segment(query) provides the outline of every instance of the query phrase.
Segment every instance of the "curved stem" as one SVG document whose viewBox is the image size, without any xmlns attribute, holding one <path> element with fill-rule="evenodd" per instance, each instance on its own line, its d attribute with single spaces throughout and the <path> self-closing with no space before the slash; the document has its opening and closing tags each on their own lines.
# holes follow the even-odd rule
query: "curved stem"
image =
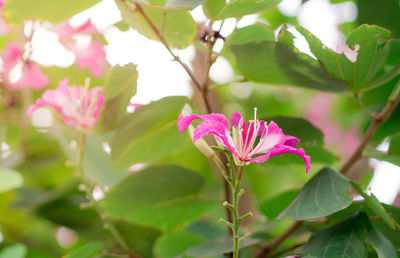
<svg viewBox="0 0 400 258">
<path fill-rule="evenodd" d="M 129 257 L 134 258 L 139 258 L 140 256 L 135 253 L 128 245 L 113 223 L 109 219 L 108 217 L 93 196 L 93 191 L 94 185 L 90 185 L 90 183 L 86 181 L 84 174 L 83 165 L 83 160 L 85 141 L 86 135 L 81 132 L 78 141 L 78 154 L 77 167 L 80 180 L 81 178 L 81 183 L 85 186 L 84 188 L 87 196 L 90 202 L 90 206 L 96 210 L 104 224 L 105 228 L 109 231 L 111 235 L 118 244 L 126 253 Z"/>
<path fill-rule="evenodd" d="M 231 185 L 232 189 L 233 205 L 232 214 L 233 212 L 233 256 L 234 258 L 238 258 L 239 252 L 239 240 L 240 234 L 239 230 L 241 222 L 238 209 L 239 207 L 239 197 L 240 199 L 239 192 L 240 184 L 243 171 L 243 166 L 239 166 L 237 175 L 234 173 L 232 173 L 232 180 L 233 178 Z"/>
</svg>

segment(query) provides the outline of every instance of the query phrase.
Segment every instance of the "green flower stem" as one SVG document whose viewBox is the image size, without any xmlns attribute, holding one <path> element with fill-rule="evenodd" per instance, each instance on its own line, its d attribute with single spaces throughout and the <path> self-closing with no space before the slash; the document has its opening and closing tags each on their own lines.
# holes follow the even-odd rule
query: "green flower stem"
<svg viewBox="0 0 400 258">
<path fill-rule="evenodd" d="M 242 196 L 240 189 L 240 184 L 243 172 L 243 166 L 238 166 L 238 170 L 236 175 L 235 170 L 232 166 L 231 171 L 232 171 L 231 176 L 231 182 L 230 182 L 233 198 L 233 202 L 231 210 L 233 214 L 233 229 L 232 227 L 233 233 L 233 256 L 234 258 L 238 258 L 239 256 L 240 233 L 239 231 L 240 225 L 242 221 L 242 218 L 240 218 L 238 208 L 239 210 L 239 201 L 241 194 Z"/>
<path fill-rule="evenodd" d="M 124 239 L 115 226 L 105 213 L 102 208 L 94 198 L 93 196 L 94 184 L 91 185 L 85 178 L 84 174 L 83 165 L 83 159 L 85 143 L 86 135 L 83 133 L 81 133 L 78 142 L 78 155 L 77 164 L 78 174 L 82 184 L 84 185 L 84 189 L 87 196 L 89 200 L 89 206 L 94 208 L 96 210 L 104 224 L 104 227 L 109 231 L 111 235 L 128 256 L 132 258 L 136 258 L 141 257 L 135 253 L 128 245 Z"/>
</svg>

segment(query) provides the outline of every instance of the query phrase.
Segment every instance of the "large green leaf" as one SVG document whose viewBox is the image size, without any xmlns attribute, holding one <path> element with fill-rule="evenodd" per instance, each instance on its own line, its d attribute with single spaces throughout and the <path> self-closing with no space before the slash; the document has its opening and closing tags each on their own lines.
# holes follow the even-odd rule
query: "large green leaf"
<svg viewBox="0 0 400 258">
<path fill-rule="evenodd" d="M 3 12 L 3 16 L 8 23 L 12 24 L 16 24 L 20 23 L 24 20 L 30 19 L 34 19 L 47 20 L 54 23 L 58 23 L 69 18 L 78 13 L 100 2 L 102 0 L 88 0 L 84 1 L 78 0 L 58 1 L 50 0 L 28 0 L 30 1 L 22 0 L 8 0 L 5 5 Z"/>
<path fill-rule="evenodd" d="M 326 258 L 349 257 L 360 258 L 367 257 L 367 250 L 365 245 L 366 231 L 365 225 L 369 223 L 368 218 L 364 213 L 360 213 L 358 216 L 354 216 L 328 228 L 318 232 L 312 237 L 310 241 L 301 252 L 307 256 L 304 257 Z"/>
<path fill-rule="evenodd" d="M 117 65 L 112 71 L 106 83 L 105 88 L 105 103 L 102 109 L 97 125 L 100 129 L 101 132 L 108 132 L 116 128 L 122 120 L 126 113 L 127 106 L 130 101 L 131 97 L 136 93 L 138 72 L 137 74 L 136 66 L 132 64 L 128 64 L 124 66 Z"/>
<path fill-rule="evenodd" d="M 76 250 L 66 255 L 64 258 L 90 258 L 101 252 L 103 248 L 103 243 L 101 242 L 90 242 L 82 246 Z"/>
<path fill-rule="evenodd" d="M 110 143 L 112 151 L 111 154 L 112 160 L 118 168 L 127 167 L 133 164 L 143 162 L 153 162 L 167 155 L 172 151 L 178 148 L 183 142 L 182 138 L 177 129 L 177 119 L 187 99 L 186 97 L 167 97 L 155 102 L 151 103 L 140 108 L 132 114 L 127 115 Z"/>
<path fill-rule="evenodd" d="M 25 258 L 28 252 L 28 251 L 27 247 L 23 244 L 17 243 L 19 244 L 16 244 L 9 246 L 6 247 L 0 251 L 0 258 Z"/>
<path fill-rule="evenodd" d="M 365 199 L 365 203 L 371 208 L 374 213 L 378 216 L 393 229 L 395 229 L 395 226 L 393 222 L 384 208 L 377 198 L 371 192 L 371 195 L 366 194 L 357 183 L 351 182 L 352 187 Z"/>
<path fill-rule="evenodd" d="M 11 169 L 5 168 L 0 168 L 0 193 L 3 192 L 11 190 L 19 187 L 22 186 L 23 182 L 23 177 L 16 171 Z"/>
<path fill-rule="evenodd" d="M 282 43 L 271 41 L 265 41 L 258 43 L 251 43 L 239 45 L 232 45 L 230 48 L 235 56 L 237 69 L 244 75 L 245 79 L 256 82 L 275 85 L 290 85 L 304 87 L 324 91 L 343 91 L 348 89 L 348 85 L 343 81 L 333 79 L 331 75 L 323 69 L 316 60 L 305 54 L 300 52 L 291 46 L 286 45 Z"/>
<path fill-rule="evenodd" d="M 238 45 L 245 44 L 253 42 L 258 43 L 264 41 L 275 41 L 275 35 L 273 30 L 268 26 L 264 24 L 260 23 L 256 23 L 242 28 L 236 29 L 230 36 L 228 42 L 227 40 L 227 44 L 232 45 Z"/>
<path fill-rule="evenodd" d="M 182 255 L 187 255 L 191 257 L 214 257 L 217 255 L 228 253 L 233 251 L 233 244 L 232 237 L 223 236 L 219 238 L 191 247 L 182 253 Z M 240 243 L 240 248 L 242 248 L 260 243 L 263 240 L 254 238 L 247 238 Z"/>
<path fill-rule="evenodd" d="M 163 166 L 151 167 L 128 177 L 123 181 L 108 192 L 104 200 L 105 209 L 110 216 L 114 218 L 125 218 L 134 223 L 141 225 L 147 225 L 165 230 L 173 228 L 179 225 L 185 224 L 198 218 L 213 206 L 213 202 L 198 197 L 199 192 L 205 180 L 198 174 L 190 170 L 176 166 Z"/>
<path fill-rule="evenodd" d="M 293 201 L 279 216 L 281 218 L 289 218 L 297 220 L 303 220 L 315 218 L 328 215 L 345 208 L 351 204 L 352 200 L 346 193 L 350 191 L 350 183 L 341 175 L 335 171 L 329 168 L 324 168 L 315 175 L 301 190 Z"/>
<path fill-rule="evenodd" d="M 225 0 L 208 0 L 204 6 L 205 12 L 210 19 L 214 21 L 233 17 L 236 18 L 241 18 L 242 16 L 260 12 L 266 9 L 274 7 L 279 4 L 283 0 L 234 0 L 227 3 Z"/>
<path fill-rule="evenodd" d="M 344 54 L 338 54 L 323 45 L 319 39 L 301 26 L 295 28 L 305 37 L 309 44 L 311 51 L 325 67 L 327 71 L 331 73 L 337 78 L 349 82 L 351 86 L 351 90 L 354 92 L 364 91 L 381 85 L 380 81 L 374 81 L 386 62 L 392 46 L 392 40 L 389 39 L 390 35 L 390 31 L 375 25 L 362 25 L 349 34 L 346 44 L 353 49 L 357 43 L 360 48 L 358 52 L 357 60 L 353 63 L 347 59 Z"/>
<path fill-rule="evenodd" d="M 188 11 L 173 9 L 169 10 L 159 7 L 154 7 L 142 5 L 143 10 L 154 25 L 165 39 L 167 43 L 170 47 L 182 49 L 192 44 L 196 36 L 196 25 L 192 17 Z M 134 11 L 125 3 L 121 1 L 115 1 L 120 10 L 124 22 L 125 22 L 140 33 L 150 39 L 159 40 L 158 36 L 156 35 L 151 27 L 142 15 L 138 11 Z"/>
</svg>

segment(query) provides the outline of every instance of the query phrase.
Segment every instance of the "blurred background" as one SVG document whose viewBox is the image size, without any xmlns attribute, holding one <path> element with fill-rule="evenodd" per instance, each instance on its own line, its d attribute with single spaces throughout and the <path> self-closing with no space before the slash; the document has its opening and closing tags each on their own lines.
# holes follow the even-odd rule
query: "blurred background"
<svg viewBox="0 0 400 258">
<path fill-rule="evenodd" d="M 267 117 L 284 115 L 302 117 L 310 121 L 325 134 L 324 141 L 328 150 L 338 155 L 327 153 L 310 155 L 323 163 L 328 161 L 336 169 L 355 149 L 371 119 L 351 95 L 342 94 L 336 95 L 295 88 L 242 82 L 230 65 L 230 61 L 222 55 L 213 66 L 210 75 L 213 82 L 212 91 L 219 100 L 217 104 L 224 113 L 242 112 L 248 120 L 252 118 L 253 108 L 258 106 L 260 117 Z M 11 204 L 15 207 L 35 206 L 35 202 L 41 203 L 36 213 L 56 223 L 61 214 L 68 215 L 66 226 L 58 227 L 55 233 L 57 243 L 64 248 L 69 248 L 78 241 L 78 236 L 71 228 L 82 228 L 83 233 L 96 234 L 93 230 L 85 232 L 85 228 L 97 223 L 90 211 L 85 211 L 75 218 L 75 210 L 65 204 L 81 202 L 74 188 L 76 184 L 64 185 L 70 178 L 73 170 L 59 153 L 54 140 L 48 139 L 46 147 L 39 143 L 44 139 L 34 136 L 30 142 L 31 150 L 27 160 L 21 164 L 19 170 L 23 172 L 27 189 L 20 189 L 18 193 L 21 198 L 16 198 L 13 193 L 7 193 L 0 198 L 0 218 L 15 218 L 11 221 L 3 221 L 16 237 L 26 224 L 33 220 L 30 230 L 49 243 L 54 242 L 44 229 L 53 230 L 48 222 L 32 218 L 19 225 L 28 215 L 9 208 Z M 291 32 L 296 36 L 295 45 L 298 49 L 312 56 L 306 41 L 292 26 L 301 25 L 318 37 L 327 47 L 336 50 L 345 44 L 346 36 L 359 25 L 365 23 L 380 25 L 392 31 L 394 37 L 400 37 L 400 13 L 398 1 L 392 0 L 356 0 L 352 1 L 338 0 L 283 0 L 278 6 L 256 15 L 246 16 L 239 20 L 231 18 L 226 20 L 223 25 L 217 22 L 213 25 L 218 30 L 222 25 L 221 33 L 226 39 L 236 29 L 257 22 L 270 25 L 277 35 L 283 24 L 287 24 Z M 167 96 L 181 95 L 196 98 L 188 76 L 179 64 L 173 61 L 170 55 L 161 43 L 148 39 L 121 22 L 121 15 L 113 0 L 106 0 L 72 17 L 70 24 L 77 28 L 90 20 L 101 34 L 97 39 L 104 43 L 105 57 L 110 66 L 136 63 L 139 74 L 137 92 L 130 103 L 145 104 Z M 27 37 L 31 36 L 31 59 L 43 66 L 43 72 L 53 73 L 49 86 L 55 89 L 59 80 L 75 72 L 73 66 L 77 56 L 60 41 L 57 32 L 50 23 L 26 22 L 22 33 Z M 258 201 L 301 185 L 309 178 L 304 172 L 303 164 L 299 163 L 285 167 L 284 160 L 277 157 L 267 168 L 255 165 L 246 169 L 247 183 Z M 381 202 L 391 204 L 397 201 L 400 206 L 400 168 L 390 163 L 371 159 L 362 159 L 349 176 L 369 186 L 368 190 L 376 195 Z M 400 128 L 400 111 L 398 107 L 392 118 L 378 130 L 371 143 L 386 152 L 389 145 L 385 137 Z M 393 85 L 388 85 L 363 96 L 365 104 L 372 110 L 381 110 Z M 201 75 L 197 64 L 202 62 L 204 53 L 192 46 L 182 50 L 174 50 L 195 72 Z M 39 132 L 47 132 L 55 123 L 51 113 L 44 109 L 39 109 L 32 118 L 32 122 Z M 207 171 L 207 160 L 199 155 L 189 143 L 185 143 L 182 153 L 195 156 L 200 162 L 192 164 L 209 182 L 216 176 Z M 8 157 L 16 157 L 10 142 L 2 140 L 1 151 L 2 162 L 19 162 Z M 75 35 L 78 48 L 85 49 L 94 38 L 87 35 Z M 203 24 L 207 20 L 200 5 L 191 12 L 197 24 Z M 12 125 L 1 131 L 0 135 L 9 134 L 12 142 L 17 140 L 19 134 Z M 179 153 L 173 153 L 164 159 L 185 166 L 191 161 L 180 160 Z M 73 78 L 72 83 L 81 85 L 88 74 L 83 72 Z M 0 37 L 0 44 L 4 50 L 6 43 L 16 35 Z M 218 41 L 214 51 L 222 52 L 223 42 Z M 100 77 L 92 79 L 92 84 L 100 84 L 104 81 Z M 22 68 L 11 73 L 17 81 Z M 101 199 L 104 191 L 99 187 L 96 198 Z M 148 238 L 156 238 L 156 232 L 146 233 Z M 51 199 L 45 191 L 53 191 Z M 4 240 L 0 228 L 0 243 Z M 188 107 L 195 112 L 200 112 L 194 107 Z M 315 167 L 323 166 L 316 162 Z"/>
</svg>

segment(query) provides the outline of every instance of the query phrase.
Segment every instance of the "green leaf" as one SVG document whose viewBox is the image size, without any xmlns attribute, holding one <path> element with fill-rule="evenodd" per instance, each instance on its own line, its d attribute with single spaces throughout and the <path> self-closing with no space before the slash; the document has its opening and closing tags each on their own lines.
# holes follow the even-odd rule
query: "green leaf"
<svg viewBox="0 0 400 258">
<path fill-rule="evenodd" d="M 337 78 L 349 82 L 351 86 L 351 91 L 356 92 L 365 91 L 372 88 L 381 85 L 374 80 L 385 64 L 391 49 L 392 44 L 392 40 L 389 39 L 390 31 L 375 25 L 361 25 L 348 36 L 346 43 L 353 50 L 357 43 L 360 47 L 356 62 L 353 63 L 347 59 L 344 54 L 337 54 L 332 50 L 324 46 L 319 39 L 301 26 L 295 27 L 306 39 L 309 44 L 311 52 L 315 55 L 325 68 Z"/>
<path fill-rule="evenodd" d="M 177 128 L 177 119 L 187 99 L 186 97 L 176 97 L 167 97 L 139 108 L 139 109 L 132 114 L 127 115 L 121 125 L 117 130 L 110 144 L 112 150 L 111 155 L 112 161 L 116 164 L 117 168 L 127 167 L 133 164 L 143 162 L 153 162 L 158 160 L 167 155 L 172 151 L 178 149 L 183 142 L 182 137 Z"/>
<path fill-rule="evenodd" d="M 366 194 L 357 183 L 351 182 L 352 187 L 364 198 L 366 203 L 374 212 L 379 217 L 393 229 L 395 229 L 395 226 L 393 222 L 382 205 L 376 197 L 371 192 L 371 195 Z"/>
<path fill-rule="evenodd" d="M 366 148 L 362 154 L 368 157 L 391 163 L 395 165 L 400 166 L 400 156 L 395 155 L 391 155 L 387 153 L 380 151 L 374 149 Z"/>
<path fill-rule="evenodd" d="M 172 9 L 163 9 L 165 8 L 147 6 L 143 5 L 142 7 L 147 16 L 165 39 L 167 43 L 170 47 L 181 49 L 188 47 L 195 40 L 196 34 L 196 25 L 192 17 L 188 11 Z M 159 39 L 143 16 L 137 11 L 134 12 L 128 5 L 121 1 L 116 1 L 116 3 L 121 12 L 123 21 L 130 25 L 130 26 L 141 34 L 150 39 L 159 40 Z"/>
<path fill-rule="evenodd" d="M 264 41 L 275 41 L 275 35 L 272 29 L 266 25 L 261 23 L 257 23 L 252 25 L 251 25 L 241 28 L 235 30 L 231 35 L 227 43 L 230 45 L 238 45 L 245 44 L 253 42 L 258 43 Z"/>
<path fill-rule="evenodd" d="M 177 8 L 192 9 L 197 6 L 204 3 L 207 0 L 132 0 L 135 2 L 139 4 L 143 4 L 143 3 L 151 6 L 155 6 L 169 8 Z"/>
<path fill-rule="evenodd" d="M 78 0 L 58 1 L 50 0 L 37 0 L 33 1 L 19 0 L 8 0 L 5 5 L 3 12 L 3 16 L 8 24 L 18 24 L 25 20 L 30 19 L 36 19 L 45 20 L 49 21 L 53 23 L 58 23 L 69 18 L 78 13 L 100 2 L 102 0 L 88 0 L 84 1 Z"/>
<path fill-rule="evenodd" d="M 11 169 L 5 168 L 0 168 L 0 193 L 3 192 L 11 190 L 19 187 L 22 186 L 23 182 L 23 177 L 16 171 Z"/>
<path fill-rule="evenodd" d="M 118 66 L 114 67 L 106 83 L 105 88 L 105 103 L 103 107 L 97 124 L 99 128 L 102 133 L 108 132 L 114 130 L 120 123 L 123 119 L 126 114 L 127 106 L 130 101 L 131 97 L 136 93 L 138 73 L 137 72 L 136 65 L 128 64 L 124 66 Z"/>
<path fill-rule="evenodd" d="M 237 64 L 237 68 L 244 76 L 248 80 L 261 83 L 286 86 L 289 85 L 304 87 L 324 91 L 344 91 L 348 89 L 348 85 L 343 81 L 333 79 L 331 75 L 325 71 L 316 60 L 292 47 L 279 42 L 269 41 L 265 41 L 258 43 L 251 43 L 240 45 L 232 45 L 230 48 L 236 58 Z"/>
<path fill-rule="evenodd" d="M 110 156 L 103 148 L 103 144 L 109 140 L 111 135 L 100 136 L 91 134 L 87 135 L 83 160 L 83 168 L 85 175 L 92 183 L 97 184 L 101 186 L 106 186 L 111 187 L 115 185 L 128 175 L 129 172 L 128 169 L 120 169 L 116 168 L 116 164 L 110 164 Z"/>
<path fill-rule="evenodd" d="M 192 246 L 197 245 L 204 242 L 204 238 L 196 234 L 184 231 L 181 231 L 162 236 L 158 241 L 154 249 L 157 257 L 170 258 L 176 257 L 188 248 Z"/>
<path fill-rule="evenodd" d="M 182 255 L 186 255 L 192 257 L 214 257 L 214 256 L 234 251 L 233 250 L 233 241 L 231 237 L 224 236 L 219 238 L 188 248 Z M 254 238 L 247 238 L 240 243 L 240 248 L 242 248 L 260 243 L 263 240 Z"/>
<path fill-rule="evenodd" d="M 0 251 L 0 258 L 25 258 L 28 252 L 28 251 L 27 247 L 24 244 L 19 243 L 9 246 L 6 247 Z"/>
<path fill-rule="evenodd" d="M 115 221 L 114 223 L 116 226 L 118 231 L 123 237 L 126 241 L 129 247 L 133 248 L 137 254 L 138 254 L 142 257 L 153 257 L 153 249 L 155 245 L 156 240 L 161 236 L 161 232 L 153 228 L 140 226 L 129 223 L 125 221 Z"/>
<path fill-rule="evenodd" d="M 198 174 L 190 170 L 176 166 L 163 166 L 151 167 L 128 177 L 114 188 L 109 191 L 104 199 L 105 209 L 110 216 L 114 218 L 125 218 L 134 223 L 140 225 L 146 225 L 166 230 L 193 221 L 201 216 L 215 204 L 212 202 L 198 197 L 199 192 L 204 183 L 204 179 Z"/>
<path fill-rule="evenodd" d="M 101 252 L 103 248 L 103 243 L 99 241 L 97 242 L 90 242 L 82 246 L 76 250 L 66 255 L 64 258 L 90 258 Z"/>
<path fill-rule="evenodd" d="M 308 121 L 304 119 L 295 117 L 277 116 L 267 117 L 262 120 L 269 121 L 273 121 L 278 124 L 281 129 L 283 130 L 284 134 L 294 136 L 300 139 L 302 144 L 311 145 L 323 145 L 323 133 Z"/>
<path fill-rule="evenodd" d="M 345 208 L 351 204 L 352 200 L 346 193 L 350 191 L 350 183 L 340 174 L 330 168 L 324 168 L 317 173 L 301 190 L 293 201 L 279 216 L 279 218 L 290 218 L 296 220 L 303 220 L 315 218 L 328 215 Z"/>
<path fill-rule="evenodd" d="M 379 258 L 396 258 L 397 256 L 395 248 L 394 248 L 392 243 L 380 232 L 374 227 L 371 227 L 367 236 L 367 239 L 369 243 L 373 246 L 377 253 Z"/>
<path fill-rule="evenodd" d="M 213 21 L 220 20 L 233 17 L 236 18 L 241 18 L 242 16 L 260 12 L 266 9 L 272 8 L 279 4 L 282 0 L 236 0 L 226 3 L 225 0 L 208 0 L 205 6 L 205 12 L 208 17 Z"/>
<path fill-rule="evenodd" d="M 292 202 L 298 193 L 300 189 L 294 189 L 296 190 L 291 190 L 265 200 L 260 203 L 259 208 L 260 212 L 264 215 L 270 220 L 277 218 L 280 213 Z"/>
<path fill-rule="evenodd" d="M 400 157 L 400 133 L 397 133 L 391 137 L 390 142 L 388 153 L 391 155 L 395 155 Z"/>
<path fill-rule="evenodd" d="M 337 224 L 316 233 L 307 244 L 301 252 L 307 257 L 324 258 L 351 257 L 358 258 L 367 257 L 367 250 L 365 245 L 366 231 L 365 225 L 369 225 L 368 217 L 363 212 L 358 215 L 347 219 Z"/>
</svg>

